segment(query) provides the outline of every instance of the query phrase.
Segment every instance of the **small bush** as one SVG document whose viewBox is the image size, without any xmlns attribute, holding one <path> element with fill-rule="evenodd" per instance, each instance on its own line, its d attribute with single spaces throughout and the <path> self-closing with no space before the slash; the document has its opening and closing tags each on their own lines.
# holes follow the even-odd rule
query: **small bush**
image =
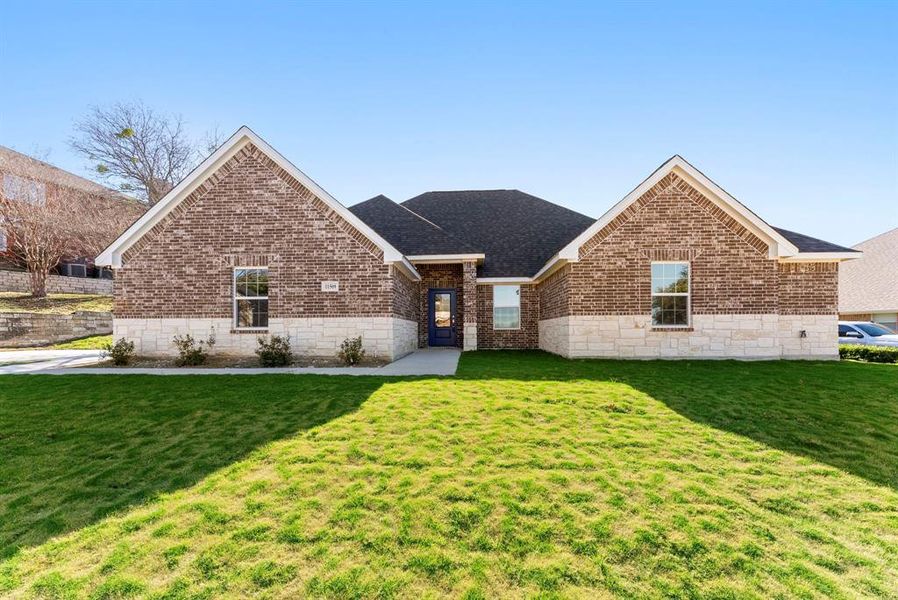
<svg viewBox="0 0 898 600">
<path fill-rule="evenodd" d="M 839 354 L 842 359 L 849 359 L 879 363 L 898 363 L 898 347 L 878 346 L 848 344 L 839 346 Z"/>
<path fill-rule="evenodd" d="M 289 337 L 274 335 L 268 341 L 263 337 L 258 337 L 258 347 L 255 352 L 258 356 L 262 367 L 276 367 L 287 366 L 291 364 L 293 359 Z"/>
<path fill-rule="evenodd" d="M 111 357 L 113 364 L 120 366 L 127 365 L 132 359 L 135 347 L 133 342 L 129 341 L 124 338 L 121 338 L 113 343 L 111 342 L 104 344 L 103 349 L 104 350 L 103 357 Z"/>
<path fill-rule="evenodd" d="M 360 336 L 355 338 L 347 338 L 342 343 L 338 356 L 346 365 L 351 366 L 358 364 L 365 358 L 365 350 L 362 349 L 362 338 Z"/>
<path fill-rule="evenodd" d="M 179 352 L 179 358 L 177 362 L 178 366 L 195 366 L 204 364 L 208 356 L 215 344 L 214 330 L 205 341 L 201 340 L 197 340 L 189 334 L 182 336 L 174 336 L 173 341 Z"/>
</svg>

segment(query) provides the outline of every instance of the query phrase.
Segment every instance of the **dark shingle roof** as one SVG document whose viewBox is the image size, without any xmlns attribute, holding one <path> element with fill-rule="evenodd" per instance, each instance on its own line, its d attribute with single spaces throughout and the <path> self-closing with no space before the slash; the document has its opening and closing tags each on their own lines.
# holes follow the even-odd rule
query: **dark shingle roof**
<svg viewBox="0 0 898 600">
<path fill-rule="evenodd" d="M 779 233 L 796 246 L 797 246 L 800 252 L 854 252 L 855 250 L 841 246 L 802 234 L 775 227 L 772 227 Z"/>
<path fill-rule="evenodd" d="M 481 251 L 454 237 L 436 225 L 383 195 L 378 196 L 350 207 L 348 209 L 406 256 L 438 254 L 457 254 L 476 253 Z"/>
<path fill-rule="evenodd" d="M 527 277 L 535 275 L 553 255 L 594 223 L 594 219 L 518 190 L 429 191 L 399 204 L 382 195 L 348 208 L 405 255 L 485 253 L 486 258 L 477 271 L 479 277 Z M 791 231 L 773 228 L 804 252 L 850 252 L 854 250 Z"/>
<path fill-rule="evenodd" d="M 401 204 L 435 224 L 443 230 L 485 253 L 486 257 L 477 274 L 482 277 L 526 277 L 535 275 L 552 256 L 592 224 L 594 219 L 518 190 L 482 190 L 478 191 L 445 191 L 424 193 Z"/>
</svg>

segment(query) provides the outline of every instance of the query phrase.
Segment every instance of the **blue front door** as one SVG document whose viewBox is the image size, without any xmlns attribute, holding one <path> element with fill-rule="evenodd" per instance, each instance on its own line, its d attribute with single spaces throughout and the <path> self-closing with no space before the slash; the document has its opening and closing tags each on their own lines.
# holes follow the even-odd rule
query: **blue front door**
<svg viewBox="0 0 898 600">
<path fill-rule="evenodd" d="M 456 342 L 455 322 L 456 306 L 456 293 L 454 289 L 429 289 L 428 294 L 428 345 L 433 346 L 455 346 Z"/>
</svg>

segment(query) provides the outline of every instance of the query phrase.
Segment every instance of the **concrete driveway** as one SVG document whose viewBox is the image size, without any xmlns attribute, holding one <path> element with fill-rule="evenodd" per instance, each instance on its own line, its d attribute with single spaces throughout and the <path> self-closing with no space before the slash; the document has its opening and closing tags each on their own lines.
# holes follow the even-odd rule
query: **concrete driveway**
<svg viewBox="0 0 898 600">
<path fill-rule="evenodd" d="M 25 350 L 0 352 L 0 374 L 9 374 L 43 372 L 48 370 L 78 366 L 97 364 L 102 354 L 103 350 Z"/>
</svg>

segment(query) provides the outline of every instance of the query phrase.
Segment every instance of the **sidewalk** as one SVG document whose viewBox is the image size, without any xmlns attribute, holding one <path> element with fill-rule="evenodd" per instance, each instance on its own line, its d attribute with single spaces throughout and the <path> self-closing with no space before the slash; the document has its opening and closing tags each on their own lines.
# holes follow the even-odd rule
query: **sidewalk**
<svg viewBox="0 0 898 600">
<path fill-rule="evenodd" d="M 76 374 L 120 375 L 129 374 L 174 375 L 321 374 L 325 375 L 414 376 L 449 376 L 455 374 L 461 352 L 457 348 L 420 349 L 383 367 L 309 367 L 275 368 L 157 368 L 97 367 L 70 368 L 82 365 L 87 365 L 97 362 L 102 350 L 37 350 L 6 352 L 0 354 L 0 374 L 18 374 L 23 373 L 61 375 Z"/>
</svg>

